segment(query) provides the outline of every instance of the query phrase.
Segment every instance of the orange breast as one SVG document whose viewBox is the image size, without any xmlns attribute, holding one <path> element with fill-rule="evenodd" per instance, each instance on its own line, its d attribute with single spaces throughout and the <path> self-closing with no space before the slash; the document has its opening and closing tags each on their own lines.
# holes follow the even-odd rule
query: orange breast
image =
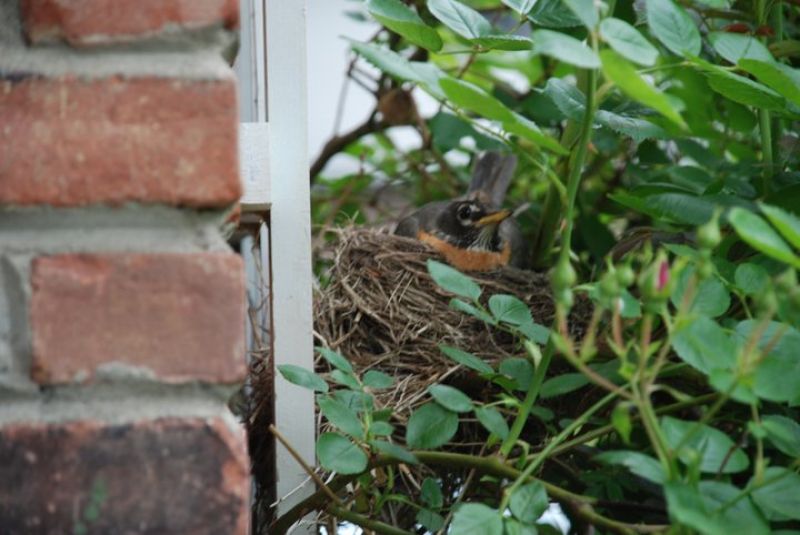
<svg viewBox="0 0 800 535">
<path fill-rule="evenodd" d="M 417 237 L 421 241 L 432 247 L 436 250 L 454 267 L 463 271 L 490 271 L 508 265 L 511 252 L 510 245 L 507 241 L 500 252 L 470 250 L 457 247 L 444 240 L 424 231 L 420 230 Z"/>
</svg>

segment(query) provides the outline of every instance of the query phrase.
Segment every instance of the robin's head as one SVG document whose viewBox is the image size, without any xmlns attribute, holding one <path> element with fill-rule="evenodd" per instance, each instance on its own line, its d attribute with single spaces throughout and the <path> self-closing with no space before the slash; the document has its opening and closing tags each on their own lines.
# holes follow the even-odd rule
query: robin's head
<svg viewBox="0 0 800 535">
<path fill-rule="evenodd" d="M 442 211 L 437 219 L 437 229 L 444 239 L 453 244 L 463 248 L 474 248 L 492 251 L 500 250 L 501 246 L 498 230 L 500 224 L 513 213 L 508 210 L 491 211 L 482 203 L 472 200 L 452 202 Z"/>
</svg>

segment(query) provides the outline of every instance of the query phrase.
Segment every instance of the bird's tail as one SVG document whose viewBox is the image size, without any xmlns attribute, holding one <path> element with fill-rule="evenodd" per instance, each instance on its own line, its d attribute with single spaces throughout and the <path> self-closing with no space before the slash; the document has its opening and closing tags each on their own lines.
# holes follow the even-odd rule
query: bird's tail
<svg viewBox="0 0 800 535">
<path fill-rule="evenodd" d="M 466 198 L 477 200 L 494 208 L 498 208 L 502 205 L 517 163 L 517 158 L 512 154 L 501 153 L 496 151 L 488 151 L 479 155 L 476 162 Z"/>
</svg>

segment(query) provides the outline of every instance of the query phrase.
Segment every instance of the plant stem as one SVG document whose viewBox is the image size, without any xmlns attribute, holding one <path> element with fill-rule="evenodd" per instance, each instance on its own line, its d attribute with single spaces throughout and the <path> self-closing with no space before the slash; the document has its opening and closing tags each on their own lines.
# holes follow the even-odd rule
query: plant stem
<svg viewBox="0 0 800 535">
<path fill-rule="evenodd" d="M 762 196 L 765 197 L 771 192 L 773 170 L 772 129 L 770 111 L 763 109 L 759 109 L 759 127 L 762 151 L 762 162 L 764 166 L 762 173 Z"/>
<path fill-rule="evenodd" d="M 544 350 L 541 361 L 536 365 L 534 375 L 519 411 L 512 425 L 508 435 L 503 442 L 499 451 L 502 458 L 506 458 L 514 447 L 528 419 L 531 410 L 537 398 L 553 356 L 555 349 L 552 339 L 548 339 L 548 342 Z"/>
<path fill-rule="evenodd" d="M 361 527 L 383 535 L 414 535 L 412 532 L 406 531 L 372 519 L 344 508 L 333 505 L 326 507 L 327 512 L 337 517 L 348 521 Z"/>
</svg>

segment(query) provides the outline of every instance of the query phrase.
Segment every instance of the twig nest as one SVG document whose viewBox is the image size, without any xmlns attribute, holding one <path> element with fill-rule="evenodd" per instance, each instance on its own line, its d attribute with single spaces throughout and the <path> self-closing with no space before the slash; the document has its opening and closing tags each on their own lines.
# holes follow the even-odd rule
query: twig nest
<svg viewBox="0 0 800 535">
<path fill-rule="evenodd" d="M 510 356 L 519 356 L 523 350 L 513 336 L 449 306 L 453 296 L 437 286 L 429 275 L 426 263 L 428 259 L 442 260 L 436 252 L 416 240 L 395 236 L 385 231 L 349 228 L 337 230 L 334 242 L 329 285 L 317 292 L 315 298 L 315 323 L 318 342 L 338 351 L 347 357 L 359 373 L 373 368 L 395 376 L 397 387 L 379 393 L 378 400 L 401 415 L 422 402 L 428 386 L 460 372 L 457 365 L 439 350 L 441 344 L 454 346 L 479 356 L 493 365 Z M 493 294 L 510 294 L 527 303 L 536 322 L 548 326 L 552 323 L 555 307 L 546 274 L 503 267 L 496 271 L 468 274 L 483 288 L 481 299 L 484 304 Z M 591 303 L 579 300 L 570 318 L 570 329 L 576 337 L 581 335 L 591 313 Z M 325 363 L 318 363 L 321 372 L 325 370 Z"/>
</svg>

